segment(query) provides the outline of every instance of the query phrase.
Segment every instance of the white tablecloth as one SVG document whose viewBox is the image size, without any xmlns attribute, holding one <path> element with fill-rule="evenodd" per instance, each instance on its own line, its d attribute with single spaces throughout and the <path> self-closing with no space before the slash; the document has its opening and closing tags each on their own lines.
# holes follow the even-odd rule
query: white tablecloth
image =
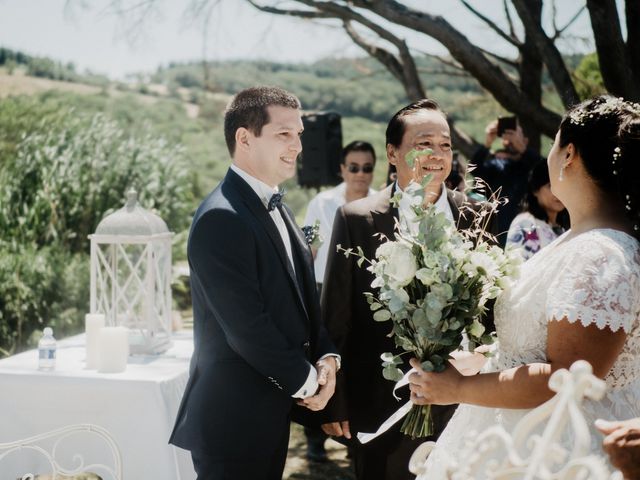
<svg viewBox="0 0 640 480">
<path fill-rule="evenodd" d="M 85 368 L 84 334 L 58 342 L 56 371 L 42 372 L 37 370 L 37 351 L 33 350 L 0 360 L 0 443 L 11 442 L 73 424 L 86 423 L 95 424 L 107 429 L 118 445 L 122 456 L 124 480 L 191 480 L 196 477 L 189 453 L 169 445 L 168 440 L 188 377 L 188 367 L 193 348 L 192 332 L 179 332 L 174 335 L 174 346 L 162 356 L 130 357 L 126 371 L 119 374 L 102 374 Z M 23 451 L 14 458 L 6 458 L 0 467 L 3 474 L 17 462 L 23 462 L 20 468 L 42 468 L 34 454 Z M 84 445 L 73 445 L 78 453 L 82 453 Z"/>
</svg>

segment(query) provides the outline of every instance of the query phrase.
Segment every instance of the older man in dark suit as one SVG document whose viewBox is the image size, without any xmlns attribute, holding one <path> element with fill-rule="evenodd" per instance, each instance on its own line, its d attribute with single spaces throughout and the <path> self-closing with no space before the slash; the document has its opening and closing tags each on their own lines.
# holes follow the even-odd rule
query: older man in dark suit
<svg viewBox="0 0 640 480">
<path fill-rule="evenodd" d="M 374 258 L 376 250 L 384 240 L 379 234 L 392 239 L 396 220 L 409 221 L 414 214 L 406 198 L 401 199 L 398 208 L 393 207 L 390 200 L 395 193 L 406 188 L 411 180 L 419 181 L 429 173 L 433 178 L 425 187 L 425 202 L 432 203 L 461 229 L 470 228 L 472 219 L 464 214 L 466 207 L 478 210 L 482 206 L 459 192 L 446 189 L 444 182 L 452 168 L 452 148 L 449 128 L 445 116 L 434 101 L 425 99 L 414 103 L 397 112 L 389 123 L 386 133 L 387 155 L 389 163 L 397 169 L 397 181 L 381 192 L 348 204 L 337 210 L 321 301 L 323 319 L 342 357 L 344 368 L 339 376 L 336 394 L 322 415 L 326 422 L 322 428 L 329 434 L 349 438 L 357 432 L 374 432 L 396 410 L 404 403 L 396 401 L 392 393 L 393 383 L 382 377 L 380 355 L 384 352 L 400 352 L 389 335 L 389 323 L 375 322 L 363 292 L 371 291 L 372 274 L 364 268 L 357 267 L 355 259 L 336 252 L 336 245 L 340 244 L 344 249 L 361 247 L 367 258 Z M 457 406 L 453 406 L 432 406 L 435 434 L 432 438 L 412 439 L 399 432 L 400 422 L 370 443 L 362 445 L 353 439 L 356 475 L 359 480 L 398 480 L 414 478 L 407 470 L 410 456 L 420 443 L 437 438 Z M 417 158 L 412 168 L 406 163 L 406 155 L 413 149 L 425 150 L 425 154 Z M 404 390 L 405 402 L 409 397 L 408 389 Z M 408 362 L 403 370 L 410 369 Z"/>
<path fill-rule="evenodd" d="M 310 250 L 290 211 L 282 204 L 278 184 L 295 175 L 297 157 L 301 150 L 300 135 L 303 129 L 299 100 L 278 87 L 259 87 L 245 90 L 236 95 L 225 112 L 225 137 L 233 162 L 224 180 L 201 204 L 193 219 L 188 246 L 193 301 L 195 346 L 188 383 L 170 441 L 175 445 L 190 450 L 199 479 L 255 479 L 276 480 L 282 477 L 288 445 L 290 416 L 294 402 L 313 411 L 321 410 L 334 392 L 338 356 L 321 322 Z"/>
</svg>

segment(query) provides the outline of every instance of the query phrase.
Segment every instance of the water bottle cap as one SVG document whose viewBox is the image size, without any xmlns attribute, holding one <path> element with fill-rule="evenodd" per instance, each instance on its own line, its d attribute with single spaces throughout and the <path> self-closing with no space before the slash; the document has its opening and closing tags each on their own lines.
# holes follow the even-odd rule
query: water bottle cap
<svg viewBox="0 0 640 480">
<path fill-rule="evenodd" d="M 45 336 L 51 336 L 53 333 L 52 329 L 53 328 L 48 327 L 44 328 L 43 332 Z"/>
</svg>

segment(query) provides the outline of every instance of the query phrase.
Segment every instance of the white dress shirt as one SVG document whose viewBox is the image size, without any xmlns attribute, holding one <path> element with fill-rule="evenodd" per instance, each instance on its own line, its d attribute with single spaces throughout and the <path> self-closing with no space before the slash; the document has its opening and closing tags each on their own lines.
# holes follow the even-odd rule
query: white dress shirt
<svg viewBox="0 0 640 480">
<path fill-rule="evenodd" d="M 346 185 L 343 181 L 342 183 L 333 188 L 321 192 L 314 197 L 310 202 L 308 206 L 304 221 L 304 225 L 312 226 L 319 220 L 319 232 L 322 242 L 316 253 L 314 264 L 316 283 L 323 283 L 332 231 L 335 216 L 338 209 L 346 203 Z M 375 193 L 375 190 L 369 189 L 368 195 Z"/>
<path fill-rule="evenodd" d="M 262 201 L 266 209 L 271 196 L 279 191 L 278 187 L 273 188 L 252 176 L 232 163 L 230 168 L 249 184 Z M 293 260 L 291 241 L 289 235 L 286 225 L 279 210 L 276 208 L 268 212 L 274 222 L 283 241 L 290 264 L 295 272 L 295 264 Z"/>
<path fill-rule="evenodd" d="M 403 225 L 407 225 L 411 233 L 415 235 L 418 233 L 419 223 L 414 221 L 417 216 L 412 208 L 412 203 L 416 197 L 411 197 L 403 195 L 401 198 L 398 206 L 399 218 Z M 447 196 L 446 187 L 443 182 L 441 193 L 435 204 L 436 211 L 440 213 L 444 213 L 446 217 L 452 222 L 454 222 L 453 214 Z M 396 191 L 402 193 L 403 191 L 396 182 Z"/>
</svg>

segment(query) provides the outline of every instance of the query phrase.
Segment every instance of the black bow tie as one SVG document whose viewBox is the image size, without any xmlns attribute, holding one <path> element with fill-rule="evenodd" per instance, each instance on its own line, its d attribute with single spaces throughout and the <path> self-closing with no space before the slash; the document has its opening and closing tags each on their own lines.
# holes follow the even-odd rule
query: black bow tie
<svg viewBox="0 0 640 480">
<path fill-rule="evenodd" d="M 282 201 L 285 194 L 286 193 L 284 189 L 280 191 L 273 194 L 270 199 L 268 203 L 267 208 L 269 212 L 273 211 L 276 208 L 281 206 L 282 205 Z"/>
</svg>

